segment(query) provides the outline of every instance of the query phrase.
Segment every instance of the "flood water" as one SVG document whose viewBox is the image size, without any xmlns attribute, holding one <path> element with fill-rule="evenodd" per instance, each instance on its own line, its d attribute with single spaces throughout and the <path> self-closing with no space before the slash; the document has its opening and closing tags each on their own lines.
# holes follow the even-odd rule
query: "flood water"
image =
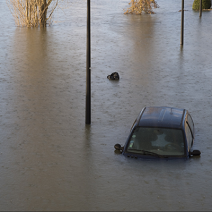
<svg viewBox="0 0 212 212">
<path fill-rule="evenodd" d="M 184 47 L 180 46 L 181 0 L 158 0 L 159 7 L 154 15 L 124 15 L 122 10 L 128 7 L 128 0 L 92 0 L 92 39 L 92 125 L 85 126 L 86 34 L 86 0 L 81 0 L 68 2 L 62 2 L 55 12 L 53 24 L 45 29 L 33 29 L 16 27 L 12 16 L 4 0 L 0 0 L 0 143 L 0 210 L 51 211 L 92 210 L 119 211 L 166 210 L 170 211 L 189 210 L 211 210 L 212 206 L 212 131 L 212 95 L 211 91 L 212 79 L 212 58 L 211 54 L 212 38 L 212 11 L 204 11 L 201 20 L 198 12 L 191 10 L 193 0 L 185 0 L 185 28 Z M 180 161 L 136 160 L 114 153 L 114 143 L 124 144 L 132 124 L 141 109 L 146 106 L 170 106 L 188 109 L 192 116 L 196 127 L 196 135 L 194 147 L 202 152 L 201 157 Z M 106 76 L 115 71 L 119 72 L 121 79 L 117 82 L 109 81 Z"/>
</svg>

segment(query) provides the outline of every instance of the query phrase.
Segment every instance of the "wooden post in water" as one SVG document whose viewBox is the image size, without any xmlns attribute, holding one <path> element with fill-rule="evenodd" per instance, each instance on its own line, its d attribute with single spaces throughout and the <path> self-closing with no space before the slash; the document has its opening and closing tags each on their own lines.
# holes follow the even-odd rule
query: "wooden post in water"
<svg viewBox="0 0 212 212">
<path fill-rule="evenodd" d="M 182 0 L 182 4 L 181 17 L 181 45 L 183 45 L 184 37 L 184 0 Z"/>
<path fill-rule="evenodd" d="M 202 0 L 200 0 L 200 4 L 199 13 L 199 17 L 203 16 L 202 15 Z"/>
<path fill-rule="evenodd" d="M 85 113 L 86 121 L 85 119 L 86 124 L 91 124 L 91 50 L 90 46 L 91 42 L 90 35 L 91 34 L 90 31 L 90 0 L 87 0 L 87 39 L 86 56 L 86 108 Z"/>
</svg>

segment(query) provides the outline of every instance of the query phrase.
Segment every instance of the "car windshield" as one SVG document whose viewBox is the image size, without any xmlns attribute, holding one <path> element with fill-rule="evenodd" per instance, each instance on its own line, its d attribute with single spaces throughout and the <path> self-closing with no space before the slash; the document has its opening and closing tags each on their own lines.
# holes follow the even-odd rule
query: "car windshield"
<svg viewBox="0 0 212 212">
<path fill-rule="evenodd" d="M 140 154 L 148 154 L 148 153 L 152 155 L 156 153 L 155 155 L 164 156 L 183 156 L 184 154 L 184 142 L 183 131 L 179 129 L 161 128 L 150 128 L 138 127 L 136 128 L 135 128 L 132 134 L 128 143 L 127 150 L 127 152 L 130 152 Z"/>
</svg>

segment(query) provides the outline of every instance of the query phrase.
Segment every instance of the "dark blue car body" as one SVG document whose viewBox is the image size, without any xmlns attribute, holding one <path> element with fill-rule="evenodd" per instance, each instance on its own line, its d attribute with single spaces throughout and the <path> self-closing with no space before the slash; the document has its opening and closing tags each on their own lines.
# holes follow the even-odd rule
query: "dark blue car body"
<svg viewBox="0 0 212 212">
<path fill-rule="evenodd" d="M 168 159 L 184 158 L 182 159 L 188 158 L 192 155 L 200 155 L 200 151 L 198 150 L 191 151 L 193 145 L 195 132 L 194 125 L 193 121 L 190 114 L 186 109 L 182 109 L 169 107 L 144 107 L 137 118 L 133 124 L 131 129 L 130 134 L 125 144 L 121 149 L 123 155 L 134 158 L 170 158 Z M 179 155 L 168 155 L 158 154 L 146 151 L 141 153 L 129 151 L 129 147 L 131 144 L 134 131 L 139 128 L 148 129 L 155 130 L 153 129 L 169 130 L 173 130 L 182 131 L 182 139 L 184 143 L 182 153 Z"/>
</svg>

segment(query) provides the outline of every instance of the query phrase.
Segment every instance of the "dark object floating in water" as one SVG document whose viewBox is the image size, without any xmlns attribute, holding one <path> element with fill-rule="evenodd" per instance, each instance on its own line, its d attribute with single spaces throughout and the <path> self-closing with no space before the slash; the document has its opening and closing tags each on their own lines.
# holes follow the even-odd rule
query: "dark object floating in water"
<svg viewBox="0 0 212 212">
<path fill-rule="evenodd" d="M 119 76 L 118 72 L 113 72 L 112 74 L 107 76 L 108 79 L 113 80 L 119 80 Z"/>
</svg>

